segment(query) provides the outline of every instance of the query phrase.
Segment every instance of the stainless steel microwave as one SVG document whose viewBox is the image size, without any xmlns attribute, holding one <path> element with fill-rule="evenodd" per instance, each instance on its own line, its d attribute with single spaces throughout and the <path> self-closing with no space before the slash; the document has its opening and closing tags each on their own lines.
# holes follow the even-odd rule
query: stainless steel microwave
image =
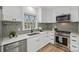
<svg viewBox="0 0 79 59">
<path fill-rule="evenodd" d="M 61 22 L 70 21 L 70 14 L 64 14 L 66 15 L 62 15 L 56 16 L 56 20 L 57 22 Z"/>
</svg>

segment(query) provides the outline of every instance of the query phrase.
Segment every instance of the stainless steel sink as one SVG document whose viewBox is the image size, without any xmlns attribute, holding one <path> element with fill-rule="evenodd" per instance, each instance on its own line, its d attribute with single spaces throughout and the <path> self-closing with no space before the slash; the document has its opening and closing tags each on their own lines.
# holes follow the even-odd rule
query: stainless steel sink
<svg viewBox="0 0 79 59">
<path fill-rule="evenodd" d="M 39 34 L 40 33 L 30 33 L 26 35 L 31 36 Z"/>
</svg>

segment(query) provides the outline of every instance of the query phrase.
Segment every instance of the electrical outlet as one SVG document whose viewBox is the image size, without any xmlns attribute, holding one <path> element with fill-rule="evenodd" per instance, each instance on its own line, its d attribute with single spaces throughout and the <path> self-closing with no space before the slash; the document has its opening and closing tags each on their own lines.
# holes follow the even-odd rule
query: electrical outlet
<svg viewBox="0 0 79 59">
<path fill-rule="evenodd" d="M 18 27 L 18 31 L 21 31 L 20 27 L 19 29 Z"/>
</svg>

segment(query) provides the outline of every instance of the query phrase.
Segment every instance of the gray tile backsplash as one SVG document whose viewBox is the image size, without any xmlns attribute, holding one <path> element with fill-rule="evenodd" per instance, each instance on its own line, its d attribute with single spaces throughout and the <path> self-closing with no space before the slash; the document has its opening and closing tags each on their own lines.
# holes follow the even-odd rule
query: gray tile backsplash
<svg viewBox="0 0 79 59">
<path fill-rule="evenodd" d="M 40 23 L 39 22 L 38 27 L 42 27 L 43 30 L 51 30 L 56 26 L 59 30 L 66 31 L 74 32 L 78 32 L 78 23 Z M 22 23 L 20 22 L 3 22 L 3 37 L 7 37 L 10 32 L 12 31 L 16 31 L 18 35 L 19 34 L 23 34 L 31 32 L 29 31 L 31 30 L 27 30 L 23 31 L 22 28 Z M 17 30 L 20 29 L 20 31 Z"/>
<path fill-rule="evenodd" d="M 43 28 L 43 30 L 51 30 L 56 27 L 58 28 L 58 30 L 64 31 L 77 32 L 78 32 L 78 22 L 70 23 L 72 22 L 68 23 L 40 23 L 38 26 Z"/>
<path fill-rule="evenodd" d="M 74 23 L 56 23 L 56 28 L 57 26 L 58 30 L 67 31 L 74 32 L 78 32 L 78 23 L 76 22 Z"/>
<path fill-rule="evenodd" d="M 53 23 L 40 23 L 39 22 L 38 27 L 42 27 L 43 30 L 52 30 L 53 26 Z"/>
<path fill-rule="evenodd" d="M 22 28 L 22 23 L 20 22 L 5 22 L 7 21 L 3 22 L 3 37 L 7 37 L 11 31 L 16 31 L 17 34 L 24 34 L 30 32 L 29 30 L 27 31 L 23 31 Z M 20 31 L 17 30 L 20 29 Z"/>
</svg>

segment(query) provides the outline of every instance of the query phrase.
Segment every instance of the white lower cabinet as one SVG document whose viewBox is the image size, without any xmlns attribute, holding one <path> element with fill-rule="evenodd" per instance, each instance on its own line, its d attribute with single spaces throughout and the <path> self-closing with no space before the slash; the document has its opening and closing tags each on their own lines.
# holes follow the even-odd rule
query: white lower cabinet
<svg viewBox="0 0 79 59">
<path fill-rule="evenodd" d="M 39 48 L 41 48 L 45 46 L 45 45 L 49 43 L 49 38 L 47 34 L 46 35 L 42 35 L 38 38 L 40 39 L 39 42 Z"/>
<path fill-rule="evenodd" d="M 33 52 L 37 51 L 38 47 L 37 47 L 39 39 L 38 41 L 38 38 L 29 38 L 31 39 L 27 39 L 27 51 L 29 52 Z"/>
<path fill-rule="evenodd" d="M 49 32 L 48 34 L 50 41 L 50 43 L 54 44 L 55 37 L 54 32 Z"/>
<path fill-rule="evenodd" d="M 47 34 L 42 34 L 44 35 L 40 35 L 36 37 L 27 39 L 27 51 L 30 52 L 35 52 L 39 50 L 39 49 L 43 47 L 47 44 L 49 43 L 49 39 Z"/>
<path fill-rule="evenodd" d="M 79 38 L 78 34 L 74 33 L 71 33 L 70 36 L 70 51 L 74 52 L 78 52 L 79 50 Z"/>
<path fill-rule="evenodd" d="M 54 39 L 55 41 L 54 35 L 51 35 L 50 38 L 50 43 L 54 44 Z"/>
</svg>

